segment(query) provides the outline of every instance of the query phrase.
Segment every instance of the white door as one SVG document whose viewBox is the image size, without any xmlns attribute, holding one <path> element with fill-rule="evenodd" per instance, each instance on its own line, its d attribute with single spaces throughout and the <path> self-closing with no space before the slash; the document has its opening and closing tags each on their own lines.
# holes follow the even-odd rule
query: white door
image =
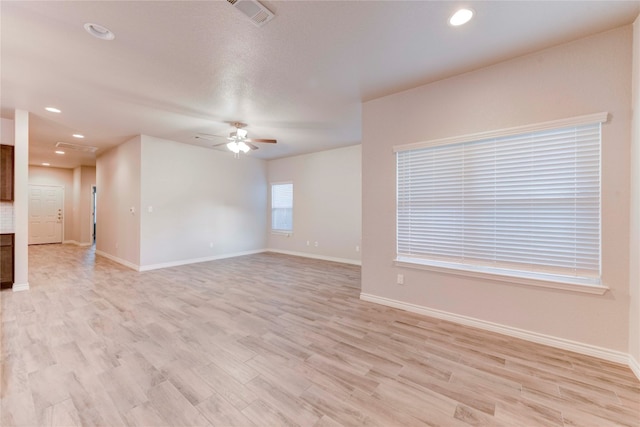
<svg viewBox="0 0 640 427">
<path fill-rule="evenodd" d="M 62 243 L 63 217 L 63 187 L 49 186 L 29 185 L 29 244 L 37 244 Z"/>
</svg>

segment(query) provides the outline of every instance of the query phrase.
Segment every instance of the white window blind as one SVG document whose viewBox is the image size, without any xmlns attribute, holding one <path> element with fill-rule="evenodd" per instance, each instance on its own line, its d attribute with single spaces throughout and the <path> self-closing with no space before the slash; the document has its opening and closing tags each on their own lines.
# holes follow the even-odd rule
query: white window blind
<svg viewBox="0 0 640 427">
<path fill-rule="evenodd" d="M 291 232 L 293 223 L 292 221 L 293 211 L 293 183 L 282 183 L 280 184 L 272 184 L 271 189 L 271 200 L 272 210 L 271 214 L 272 224 L 272 231 Z"/>
<path fill-rule="evenodd" d="M 585 283 L 600 283 L 600 160 L 601 126 L 599 122 L 574 125 L 497 137 L 397 150 L 397 252 L 399 260 L 466 266 L 500 274 L 520 272 L 585 279 Z"/>
</svg>

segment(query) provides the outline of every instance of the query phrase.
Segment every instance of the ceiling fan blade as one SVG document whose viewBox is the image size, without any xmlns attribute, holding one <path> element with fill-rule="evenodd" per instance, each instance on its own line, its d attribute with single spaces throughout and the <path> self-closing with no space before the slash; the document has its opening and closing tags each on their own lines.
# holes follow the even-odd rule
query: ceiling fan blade
<svg viewBox="0 0 640 427">
<path fill-rule="evenodd" d="M 277 143 L 277 140 L 273 139 L 269 139 L 251 138 L 247 138 L 243 140 L 246 144 L 247 142 L 256 143 Z"/>
<path fill-rule="evenodd" d="M 249 142 L 246 141 L 248 140 L 244 140 L 245 144 L 249 146 L 251 150 L 255 150 L 259 149 L 259 147 Z"/>
<path fill-rule="evenodd" d="M 223 136 L 207 134 L 200 133 L 195 136 L 196 139 L 213 140 L 219 139 L 221 138 L 225 138 L 227 137 Z"/>
</svg>

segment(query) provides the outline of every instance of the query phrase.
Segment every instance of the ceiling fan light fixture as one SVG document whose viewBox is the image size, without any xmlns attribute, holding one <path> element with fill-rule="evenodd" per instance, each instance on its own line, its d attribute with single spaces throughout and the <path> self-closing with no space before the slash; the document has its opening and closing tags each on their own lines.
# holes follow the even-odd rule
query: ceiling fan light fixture
<svg viewBox="0 0 640 427">
<path fill-rule="evenodd" d="M 257 150 L 259 147 L 253 144 L 258 143 L 263 143 L 274 144 L 278 141 L 274 139 L 254 138 L 247 138 L 248 134 L 248 130 L 242 129 L 247 125 L 239 122 L 235 122 L 233 131 L 229 133 L 227 137 L 220 135 L 215 135 L 203 133 L 199 133 L 195 135 L 196 139 L 210 140 L 214 141 L 218 138 L 225 138 L 227 142 L 214 143 L 211 147 L 221 147 L 226 144 L 227 149 L 235 154 L 236 158 L 240 152 L 247 153 L 253 150 Z"/>
<path fill-rule="evenodd" d="M 246 153 L 250 151 L 250 147 L 245 143 L 242 141 L 238 142 L 234 141 L 232 141 L 226 144 L 227 148 L 235 154 L 239 154 L 239 152 L 241 152 Z"/>
<path fill-rule="evenodd" d="M 240 151 L 244 152 L 242 153 L 246 153 L 251 150 L 250 149 L 250 148 L 245 142 L 241 141 L 237 144 L 237 145 Z"/>
<path fill-rule="evenodd" d="M 239 146 L 238 145 L 235 141 L 233 141 L 226 144 L 227 148 L 235 154 L 238 154 L 240 150 Z"/>
</svg>

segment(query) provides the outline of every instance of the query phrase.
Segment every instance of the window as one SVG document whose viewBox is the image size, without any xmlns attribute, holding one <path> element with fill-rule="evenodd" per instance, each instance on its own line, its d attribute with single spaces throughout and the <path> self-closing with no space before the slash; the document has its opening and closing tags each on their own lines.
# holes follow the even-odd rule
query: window
<svg viewBox="0 0 640 427">
<path fill-rule="evenodd" d="M 281 232 L 291 232 L 293 223 L 292 219 L 293 209 L 293 183 L 280 183 L 271 185 L 271 202 L 272 210 L 271 214 L 272 226 L 272 231 Z"/>
<path fill-rule="evenodd" d="M 554 122 L 475 135 L 395 147 L 397 158 L 397 261 L 449 269 L 450 268 L 486 274 L 580 285 L 600 286 L 600 162 L 601 122 L 606 121 L 607 113 L 602 113 Z"/>
</svg>

